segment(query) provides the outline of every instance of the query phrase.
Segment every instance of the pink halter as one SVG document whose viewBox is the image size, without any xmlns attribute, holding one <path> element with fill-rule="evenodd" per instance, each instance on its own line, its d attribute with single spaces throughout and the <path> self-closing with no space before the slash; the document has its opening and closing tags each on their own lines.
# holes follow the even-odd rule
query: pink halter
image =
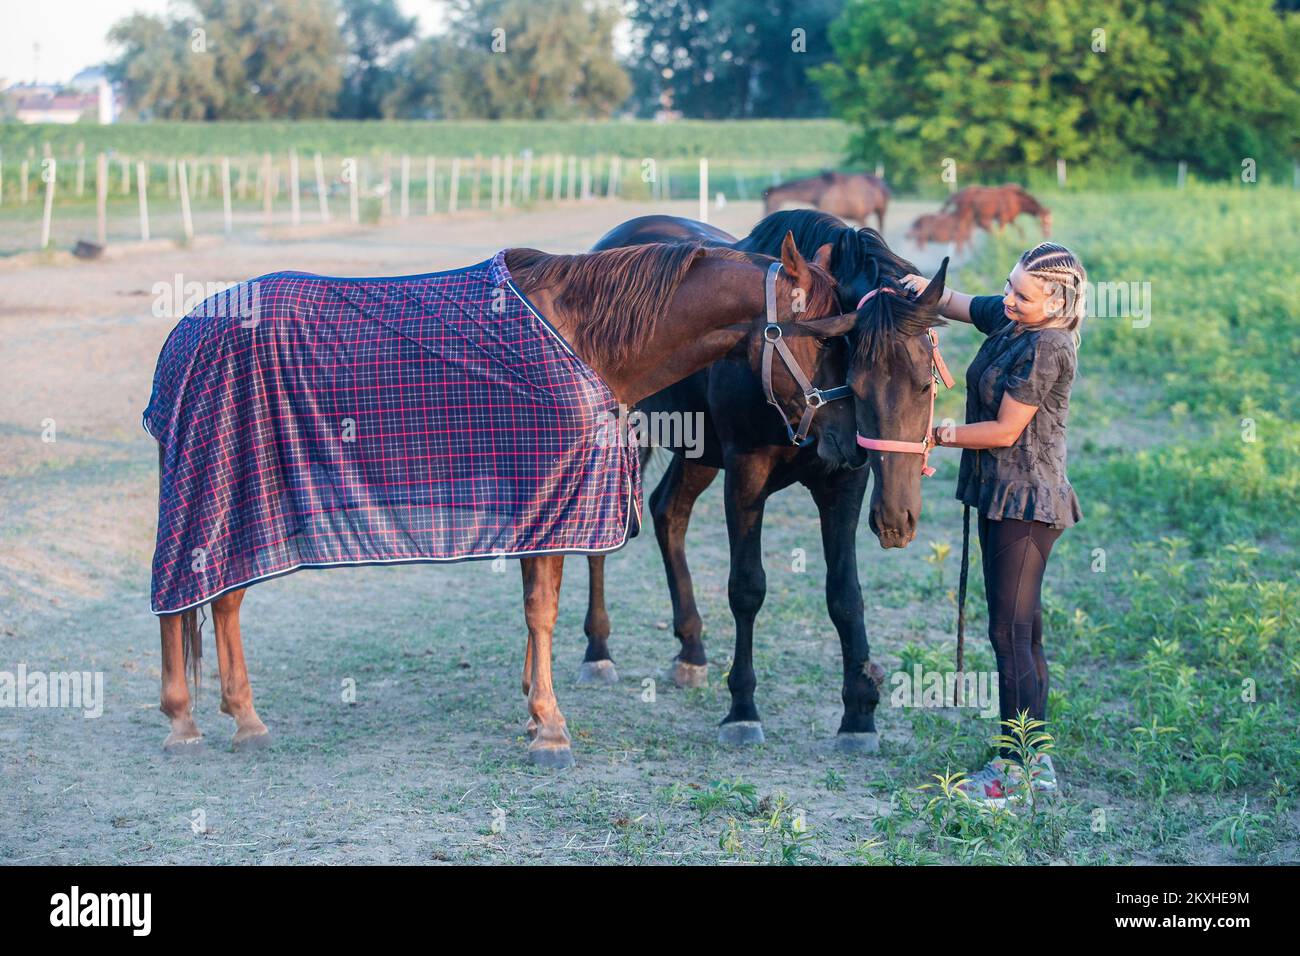
<svg viewBox="0 0 1300 956">
<path fill-rule="evenodd" d="M 941 379 L 946 388 L 953 388 L 954 382 L 939 350 L 938 337 L 935 329 L 928 329 L 927 334 L 931 342 L 933 380 L 931 384 L 931 399 L 930 416 L 924 438 L 918 442 L 866 438 L 858 433 L 856 441 L 860 447 L 881 452 L 913 453 L 922 455 L 922 474 L 927 477 L 934 474 L 935 469 L 927 464 L 933 428 L 935 403 L 937 396 L 938 383 Z M 880 290 L 875 289 L 865 294 L 858 304 L 858 310 Z"/>
</svg>

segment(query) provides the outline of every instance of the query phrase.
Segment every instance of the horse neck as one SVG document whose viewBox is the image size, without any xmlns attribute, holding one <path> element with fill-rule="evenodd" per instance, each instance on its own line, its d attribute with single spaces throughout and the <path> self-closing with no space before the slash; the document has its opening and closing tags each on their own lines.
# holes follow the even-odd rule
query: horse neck
<svg viewBox="0 0 1300 956">
<path fill-rule="evenodd" d="M 615 363 L 603 362 L 599 357 L 582 355 L 583 359 L 605 380 L 621 403 L 630 406 L 724 357 L 748 336 L 753 319 L 765 312 L 764 289 L 761 268 L 746 262 L 702 257 L 693 265 L 672 296 L 667 308 L 661 313 L 644 347 L 637 353 Z M 558 309 L 556 325 L 565 337 L 583 318 Z"/>
</svg>

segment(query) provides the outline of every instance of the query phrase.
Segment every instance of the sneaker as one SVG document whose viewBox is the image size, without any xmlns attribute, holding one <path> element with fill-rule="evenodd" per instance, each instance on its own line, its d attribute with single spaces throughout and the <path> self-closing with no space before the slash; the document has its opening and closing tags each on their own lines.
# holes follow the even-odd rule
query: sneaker
<svg viewBox="0 0 1300 956">
<path fill-rule="evenodd" d="M 1040 753 L 1032 759 L 1028 775 L 1035 798 L 1044 797 L 1054 797 L 1058 792 L 1058 784 L 1054 766 L 1049 755 Z M 1012 761 L 1007 771 L 1010 785 L 1007 789 L 1014 802 L 1023 802 L 1026 772 L 1020 764 Z"/>
<path fill-rule="evenodd" d="M 1013 769 L 1020 770 L 1013 761 L 998 757 L 988 762 L 983 768 L 962 781 L 954 788 L 971 799 L 992 804 L 996 806 L 1003 806 L 1007 800 L 1020 785 L 1011 775 Z"/>
</svg>

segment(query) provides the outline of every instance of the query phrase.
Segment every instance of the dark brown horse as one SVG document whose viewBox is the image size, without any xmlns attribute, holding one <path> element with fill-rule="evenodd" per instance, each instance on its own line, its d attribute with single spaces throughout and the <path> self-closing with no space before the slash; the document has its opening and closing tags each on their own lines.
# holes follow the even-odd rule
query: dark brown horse
<svg viewBox="0 0 1300 956">
<path fill-rule="evenodd" d="M 964 231 L 968 236 L 972 225 L 990 232 L 995 225 L 1000 233 L 1024 213 L 1038 218 L 1045 237 L 1050 235 L 1051 225 L 1051 212 L 1018 184 L 1005 184 L 997 187 L 970 186 L 953 194 L 943 204 L 942 211 L 955 214 L 960 222 L 959 232 Z"/>
<path fill-rule="evenodd" d="M 875 475 L 869 522 L 884 548 L 905 546 L 913 538 L 920 509 L 921 464 L 918 456 L 859 452 L 848 464 L 871 463 L 871 468 L 828 468 L 833 456 L 792 445 L 771 411 L 754 404 L 761 388 L 750 364 L 731 356 L 640 402 L 643 408 L 705 416 L 705 455 L 689 459 L 678 448 L 649 503 L 669 585 L 674 631 L 681 644 L 669 675 L 681 687 L 707 684 L 707 657 L 685 549 L 685 536 L 694 503 L 722 468 L 731 559 L 728 592 L 735 625 L 735 655 L 729 676 L 732 704 L 719 732 L 724 743 L 761 743 L 763 734 L 754 700 L 756 681 L 752 660 L 753 625 L 765 598 L 766 580 L 761 558 L 761 532 L 767 497 L 798 482 L 808 488 L 817 506 L 827 568 L 825 586 L 828 611 L 842 643 L 844 712 L 836 742 L 841 750 L 872 751 L 878 746 L 874 717 L 883 669 L 871 662 L 856 555 L 856 533 L 869 475 Z M 941 321 L 935 308 L 945 285 L 942 268 L 921 300 L 898 294 L 875 295 L 849 333 L 856 430 L 865 436 L 919 440 L 927 428 L 929 409 L 930 356 L 924 332 Z M 871 289 L 899 290 L 897 280 L 917 267 L 893 254 L 874 229 L 853 229 L 826 213 L 798 209 L 768 216 L 742 241 L 703 223 L 671 216 L 645 216 L 617 226 L 594 247 L 601 250 L 643 242 L 690 241 L 756 253 L 776 248 L 791 234 L 803 255 L 828 256 L 843 311 L 852 310 Z M 580 681 L 617 681 L 608 645 L 611 626 L 604 599 L 604 557 L 589 557 L 590 593 L 585 629 L 588 642 Z"/>
<path fill-rule="evenodd" d="M 508 249 L 505 260 L 517 286 L 586 363 L 604 379 L 620 402 L 630 407 L 738 349 L 756 367 L 760 349 L 748 343 L 764 330 L 768 268 L 758 257 L 733 250 L 682 245 L 653 245 L 594 254 L 557 256 L 529 249 Z M 527 639 L 522 681 L 529 712 L 530 756 L 535 764 L 554 767 L 572 764 L 570 739 L 554 693 L 551 674 L 552 642 L 564 559 L 558 554 L 521 559 Z M 781 248 L 782 271 L 776 279 L 775 318 L 782 323 L 804 357 L 830 353 L 823 342 L 855 324 L 856 314 L 840 315 L 832 277 L 799 254 L 791 236 Z M 212 601 L 221 689 L 221 709 L 235 720 L 234 748 L 263 747 L 271 738 L 254 707 L 242 645 L 240 612 L 246 588 L 229 591 Z M 161 709 L 171 721 L 164 748 L 172 752 L 191 749 L 202 737 L 193 717 L 185 666 L 198 646 L 197 610 L 160 615 L 162 659 Z"/>
<path fill-rule="evenodd" d="M 863 173 L 847 174 L 827 171 L 815 176 L 783 183 L 765 190 L 763 194 L 765 216 L 778 211 L 784 203 L 805 203 L 844 220 L 860 222 L 865 228 L 869 215 L 877 216 L 879 231 L 883 232 L 885 215 L 891 196 L 890 191 L 882 178 Z"/>
</svg>

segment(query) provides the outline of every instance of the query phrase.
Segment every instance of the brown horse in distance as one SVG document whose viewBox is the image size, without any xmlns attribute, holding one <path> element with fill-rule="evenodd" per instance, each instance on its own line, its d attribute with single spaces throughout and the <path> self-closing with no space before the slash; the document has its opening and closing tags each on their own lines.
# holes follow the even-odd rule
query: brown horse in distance
<svg viewBox="0 0 1300 956">
<path fill-rule="evenodd" d="M 955 214 L 968 235 L 973 224 L 989 232 L 994 224 L 1002 231 L 1022 214 L 1033 215 L 1039 219 L 1044 236 L 1050 236 L 1051 224 L 1051 212 L 1021 186 L 1011 183 L 995 187 L 970 186 L 955 193 L 945 201 L 941 211 Z"/>
<path fill-rule="evenodd" d="M 619 402 L 628 408 L 741 347 L 757 366 L 759 351 L 751 341 L 765 327 L 767 266 L 746 253 L 697 245 L 656 244 L 583 255 L 550 255 L 533 249 L 507 249 L 506 263 L 517 285 L 580 357 L 607 382 Z M 556 622 L 564 559 L 563 554 L 521 558 L 527 639 L 522 683 L 529 710 L 530 757 L 535 764 L 559 768 L 573 763 L 569 736 L 552 684 L 552 633 Z M 839 315 L 833 278 L 819 265 L 802 258 L 791 235 L 782 246 L 783 271 L 777 279 L 776 319 L 808 336 L 807 348 L 823 348 L 817 339 L 841 336 L 856 324 L 856 313 Z M 235 720 L 234 748 L 264 747 L 271 736 L 255 710 L 242 646 L 240 612 L 246 587 L 223 594 L 212 602 L 221 689 L 221 710 Z M 160 709 L 170 718 L 170 733 L 163 745 L 168 752 L 187 751 L 202 738 L 193 716 L 185 666 L 198 644 L 197 608 L 160 617 L 162 660 Z"/>
<path fill-rule="evenodd" d="M 932 242 L 941 243 L 954 243 L 956 250 L 959 254 L 970 241 L 972 230 L 969 222 L 963 222 L 954 212 L 922 215 L 914 221 L 907 234 L 909 240 L 919 245 Z"/>
<path fill-rule="evenodd" d="M 892 194 L 882 178 L 864 173 L 844 174 L 827 170 L 819 175 L 783 183 L 765 190 L 763 194 L 765 216 L 775 212 L 786 202 L 806 203 L 846 221 L 858 221 L 865 227 L 869 216 L 874 214 L 878 220 L 878 231 L 883 233 L 885 214 Z"/>
</svg>

